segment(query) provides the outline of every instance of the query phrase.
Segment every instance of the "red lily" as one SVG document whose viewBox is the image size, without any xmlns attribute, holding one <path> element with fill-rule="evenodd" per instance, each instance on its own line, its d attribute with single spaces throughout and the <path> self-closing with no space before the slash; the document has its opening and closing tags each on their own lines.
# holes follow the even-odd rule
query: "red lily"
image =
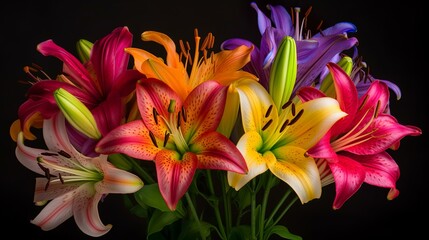
<svg viewBox="0 0 429 240">
<path fill-rule="evenodd" d="M 96 148 L 97 152 L 109 154 L 114 153 L 122 153 L 141 160 L 153 160 L 155 163 L 160 191 L 168 207 L 173 211 L 181 197 L 185 194 L 191 183 L 196 169 L 215 169 L 243 173 L 247 173 L 247 167 L 244 159 L 236 147 L 228 138 L 216 131 L 224 110 L 227 92 L 227 88 L 214 81 L 205 81 L 192 90 L 186 99 L 182 101 L 180 95 L 165 83 L 156 79 L 146 79 L 138 84 L 136 90 L 137 103 L 143 120 L 137 120 L 121 125 L 99 141 Z"/>
<path fill-rule="evenodd" d="M 406 136 L 417 136 L 421 134 L 421 129 L 413 126 L 399 124 L 396 118 L 384 111 L 388 108 L 389 90 L 386 84 L 377 80 L 372 82 L 366 93 L 359 99 L 356 87 L 348 75 L 337 65 L 329 62 L 328 67 L 332 75 L 336 93 L 336 98 L 340 104 L 341 109 L 349 115 L 337 122 L 319 143 L 307 152 L 312 156 L 317 159 L 322 178 L 325 185 L 335 182 L 336 192 L 333 208 L 338 209 L 356 192 L 364 182 L 377 187 L 390 188 L 388 199 L 393 199 L 400 193 L 395 187 L 400 174 L 399 167 L 392 157 L 385 151 L 390 148 L 396 150 L 401 139 Z M 299 91 L 300 98 L 305 101 L 326 95 L 315 88 L 305 87 Z M 325 168 L 327 162 L 329 169 Z"/>
<path fill-rule="evenodd" d="M 118 27 L 108 35 L 95 42 L 92 49 L 89 61 L 85 63 L 81 63 L 78 59 L 64 49 L 57 45 L 51 40 L 44 41 L 36 47 L 44 56 L 53 56 L 63 61 L 63 70 L 64 74 L 59 75 L 56 80 L 49 79 L 37 81 L 28 91 L 28 100 L 21 105 L 18 112 L 21 126 L 27 139 L 35 139 L 35 137 L 30 131 L 30 127 L 40 127 L 41 120 L 49 118 L 60 111 L 55 101 L 53 92 L 59 88 L 63 88 L 75 96 L 90 109 L 96 121 L 99 130 L 102 135 L 107 134 L 110 130 L 119 125 L 123 122 L 125 114 L 125 101 L 127 96 L 134 91 L 135 83 L 142 76 L 137 70 L 127 70 L 130 55 L 123 50 L 132 45 L 132 36 L 127 27 Z M 72 142 L 77 143 L 76 146 L 89 145 L 84 143 L 89 139 L 74 131 L 70 137 Z M 90 148 L 86 153 L 90 153 L 94 150 Z"/>
</svg>

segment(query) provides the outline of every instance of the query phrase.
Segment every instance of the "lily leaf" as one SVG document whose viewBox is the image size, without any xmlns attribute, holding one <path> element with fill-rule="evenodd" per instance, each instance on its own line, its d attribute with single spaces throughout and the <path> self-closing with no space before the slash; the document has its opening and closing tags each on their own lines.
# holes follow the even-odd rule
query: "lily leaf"
<svg viewBox="0 0 429 240">
<path fill-rule="evenodd" d="M 166 211 L 155 210 L 149 221 L 148 226 L 148 237 L 151 235 L 160 231 L 166 226 L 167 226 L 173 223 L 181 218 L 176 212 Z"/>
<path fill-rule="evenodd" d="M 250 233 L 251 231 L 250 226 L 246 225 L 239 225 L 241 226 L 233 227 L 229 236 L 228 237 L 229 240 L 244 240 L 251 239 Z"/>
<path fill-rule="evenodd" d="M 211 235 L 210 234 L 211 229 L 216 229 L 216 227 L 206 222 L 200 221 L 199 225 L 194 222 L 196 221 L 188 221 L 184 223 L 184 227 L 182 229 L 178 238 L 178 240 L 197 239 L 201 238 L 201 232 L 204 237 L 207 238 Z"/>
<path fill-rule="evenodd" d="M 283 239 L 296 240 L 302 240 L 302 237 L 294 234 L 290 232 L 289 231 L 287 227 L 281 225 L 277 225 L 275 226 L 274 226 L 267 231 L 266 232 L 266 237 L 265 235 L 264 239 L 270 239 L 270 236 L 274 234 L 275 234 L 283 238 Z"/>
</svg>

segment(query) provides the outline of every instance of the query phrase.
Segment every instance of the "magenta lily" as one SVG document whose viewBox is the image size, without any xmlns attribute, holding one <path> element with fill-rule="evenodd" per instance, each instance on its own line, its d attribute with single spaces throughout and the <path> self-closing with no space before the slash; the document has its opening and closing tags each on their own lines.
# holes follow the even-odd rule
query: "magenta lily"
<svg viewBox="0 0 429 240">
<path fill-rule="evenodd" d="M 160 191 L 168 207 L 173 211 L 181 197 L 185 194 L 191 183 L 196 169 L 213 169 L 231 171 L 243 174 L 247 172 L 247 167 L 244 159 L 234 144 L 227 138 L 216 131 L 224 110 L 227 92 L 227 88 L 214 81 L 206 81 L 194 88 L 183 103 L 179 94 L 162 81 L 155 79 L 146 79 L 138 84 L 136 90 L 137 103 L 143 120 L 136 120 L 120 126 L 103 138 L 97 145 L 96 151 L 103 153 L 123 153 L 135 158 L 143 160 L 151 160 L 155 162 Z"/>
<path fill-rule="evenodd" d="M 100 200 L 110 193 L 117 193 L 124 194 L 136 192 L 143 186 L 143 182 L 135 175 L 115 167 L 107 161 L 107 155 L 101 155 L 94 157 L 87 157 L 78 152 L 71 144 L 66 132 L 65 119 L 62 114 L 58 114 L 52 118 L 44 121 L 43 130 L 44 140 L 49 150 L 25 147 L 23 131 L 18 134 L 16 153 L 18 160 L 27 168 L 46 177 L 36 179 L 34 202 L 39 203 L 49 202 L 32 222 L 46 231 L 53 229 L 68 219 L 73 216 L 77 225 L 85 234 L 95 237 L 105 235 L 113 226 L 109 224 L 105 226 L 100 219 L 97 206 Z"/>
<path fill-rule="evenodd" d="M 38 51 L 47 56 L 53 56 L 63 61 L 63 74 L 58 76 L 56 80 L 49 79 L 45 80 L 38 80 L 28 91 L 28 100 L 21 105 L 18 112 L 21 126 L 27 139 L 35 139 L 34 135 L 30 132 L 30 128 L 36 126 L 43 119 L 47 119 L 58 113 L 59 109 L 55 101 L 53 92 L 61 87 L 79 99 L 90 110 L 96 121 L 98 129 L 103 136 L 124 121 L 126 97 L 133 93 L 136 81 L 143 76 L 137 70 L 128 70 L 129 55 L 123 50 L 132 45 L 132 35 L 127 27 L 118 27 L 109 34 L 94 43 L 88 62 L 82 63 L 70 53 L 56 44 L 51 40 L 44 41 L 37 46 Z M 78 149 L 89 155 L 92 154 L 97 139 L 91 139 L 72 129 L 71 142 L 77 146 L 86 146 L 87 149 Z"/>
<path fill-rule="evenodd" d="M 327 185 L 335 181 L 336 193 L 333 208 L 338 209 L 365 183 L 379 187 L 390 188 L 388 199 L 394 199 L 400 192 L 396 188 L 396 183 L 400 174 L 399 167 L 392 157 L 385 150 L 390 149 L 397 149 L 402 138 L 406 136 L 419 136 L 422 132 L 418 127 L 402 125 L 391 115 L 387 113 L 389 96 L 389 87 L 381 81 L 373 81 L 366 92 L 362 97 L 358 97 L 358 92 L 352 80 L 337 64 L 329 63 L 328 67 L 334 81 L 336 96 L 342 110 L 349 115 L 337 122 L 319 143 L 308 151 L 309 155 L 317 159 L 322 178 L 322 184 Z M 305 101 L 326 95 L 315 88 L 305 87 L 300 90 L 298 94 L 301 99 Z M 330 168 L 325 168 L 327 163 Z"/>
</svg>

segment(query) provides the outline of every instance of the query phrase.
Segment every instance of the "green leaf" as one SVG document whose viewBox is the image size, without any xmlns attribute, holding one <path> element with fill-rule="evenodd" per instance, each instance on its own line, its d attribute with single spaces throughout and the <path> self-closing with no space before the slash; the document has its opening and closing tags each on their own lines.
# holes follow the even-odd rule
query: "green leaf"
<svg viewBox="0 0 429 240">
<path fill-rule="evenodd" d="M 241 226 L 234 227 L 232 228 L 229 237 L 228 235 L 228 240 L 244 240 L 251 239 L 250 233 L 251 231 L 250 226 L 246 225 L 239 225 Z"/>
<path fill-rule="evenodd" d="M 206 222 L 200 222 L 199 227 L 198 224 L 194 221 L 186 221 L 183 226 L 180 234 L 177 239 L 180 240 L 196 239 L 200 239 L 201 237 L 201 232 L 199 231 L 202 231 L 202 235 L 207 239 L 210 235 L 210 230 L 212 229 L 216 229 L 214 226 Z"/>
<path fill-rule="evenodd" d="M 158 184 L 156 183 L 154 184 L 148 184 L 144 186 L 138 191 L 134 194 L 137 202 L 142 205 L 146 205 L 161 210 L 159 211 L 169 212 L 171 211 L 166 204 L 159 190 Z"/>
<path fill-rule="evenodd" d="M 169 225 L 181 218 L 176 212 L 166 211 L 155 210 L 149 221 L 148 226 L 148 236 L 158 232 L 162 230 L 165 226 Z"/>
<path fill-rule="evenodd" d="M 302 240 L 302 237 L 291 233 L 289 231 L 285 226 L 280 225 L 276 225 L 269 229 L 265 232 L 266 234 L 264 237 L 264 239 L 269 239 L 271 235 L 275 234 L 283 238 L 283 239 L 296 240 Z"/>
<path fill-rule="evenodd" d="M 108 160 L 115 166 L 123 170 L 130 171 L 132 168 L 132 166 L 127 159 L 123 154 L 112 154 L 108 156 Z"/>
</svg>

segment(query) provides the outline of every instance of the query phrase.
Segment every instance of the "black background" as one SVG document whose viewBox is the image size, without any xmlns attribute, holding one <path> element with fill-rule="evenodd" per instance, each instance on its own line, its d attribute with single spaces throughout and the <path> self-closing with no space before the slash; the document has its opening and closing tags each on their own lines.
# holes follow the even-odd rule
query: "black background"
<svg viewBox="0 0 429 240">
<path fill-rule="evenodd" d="M 128 26 L 134 37 L 134 47 L 158 49 L 156 44 L 144 43 L 140 40 L 140 33 L 146 30 L 156 30 L 166 33 L 176 41 L 182 39 L 193 42 L 193 28 L 198 28 L 201 36 L 211 31 L 216 37 L 216 48 L 224 40 L 234 37 L 242 37 L 259 43 L 256 13 L 249 5 L 250 1 L 147 1 L 11 1 L 0 9 L 1 25 L 1 69 L 0 73 L 2 114 L 1 181 L 1 231 L 3 236 L 28 236 L 32 239 L 85 239 L 90 238 L 79 231 L 72 218 L 53 230 L 45 232 L 28 222 L 41 210 L 32 204 L 35 174 L 20 165 L 14 156 L 15 143 L 8 137 L 9 126 L 17 117 L 18 106 L 25 100 L 24 94 L 28 86 L 17 82 L 28 79 L 21 68 L 32 63 L 40 64 L 52 77 L 60 71 L 61 64 L 57 59 L 44 57 L 35 50 L 37 44 L 50 38 L 74 54 L 77 39 L 83 38 L 93 41 L 104 36 L 119 26 Z M 398 152 L 389 151 L 399 164 L 402 174 L 396 185 L 401 192 L 398 198 L 392 201 L 386 200 L 387 190 L 364 184 L 359 191 L 339 210 L 332 210 L 331 206 L 334 196 L 333 186 L 324 188 L 322 198 L 303 205 L 296 204 L 287 215 L 286 224 L 291 231 L 308 239 L 375 239 L 393 237 L 411 239 L 425 234 L 428 208 L 426 203 L 428 167 L 427 158 L 422 155 L 428 148 L 426 134 L 428 122 L 428 104 L 424 97 L 428 89 L 427 68 L 424 52 L 427 48 L 421 35 L 427 29 L 423 25 L 423 7 L 417 4 L 388 1 L 270 1 L 287 7 L 300 6 L 304 11 L 310 6 L 314 6 L 309 21 L 309 27 L 315 28 L 320 21 L 327 27 L 341 21 L 349 21 L 356 25 L 360 52 L 375 77 L 390 80 L 398 84 L 402 91 L 402 98 L 399 102 L 392 98 L 391 103 L 392 114 L 402 123 L 421 127 L 424 135 L 417 137 L 405 137 Z M 120 196 L 110 195 L 99 207 L 102 222 L 113 224 L 113 229 L 100 239 L 145 239 L 142 228 L 144 221 L 129 214 L 121 203 Z M 258 1 L 261 8 L 267 3 Z"/>
</svg>

